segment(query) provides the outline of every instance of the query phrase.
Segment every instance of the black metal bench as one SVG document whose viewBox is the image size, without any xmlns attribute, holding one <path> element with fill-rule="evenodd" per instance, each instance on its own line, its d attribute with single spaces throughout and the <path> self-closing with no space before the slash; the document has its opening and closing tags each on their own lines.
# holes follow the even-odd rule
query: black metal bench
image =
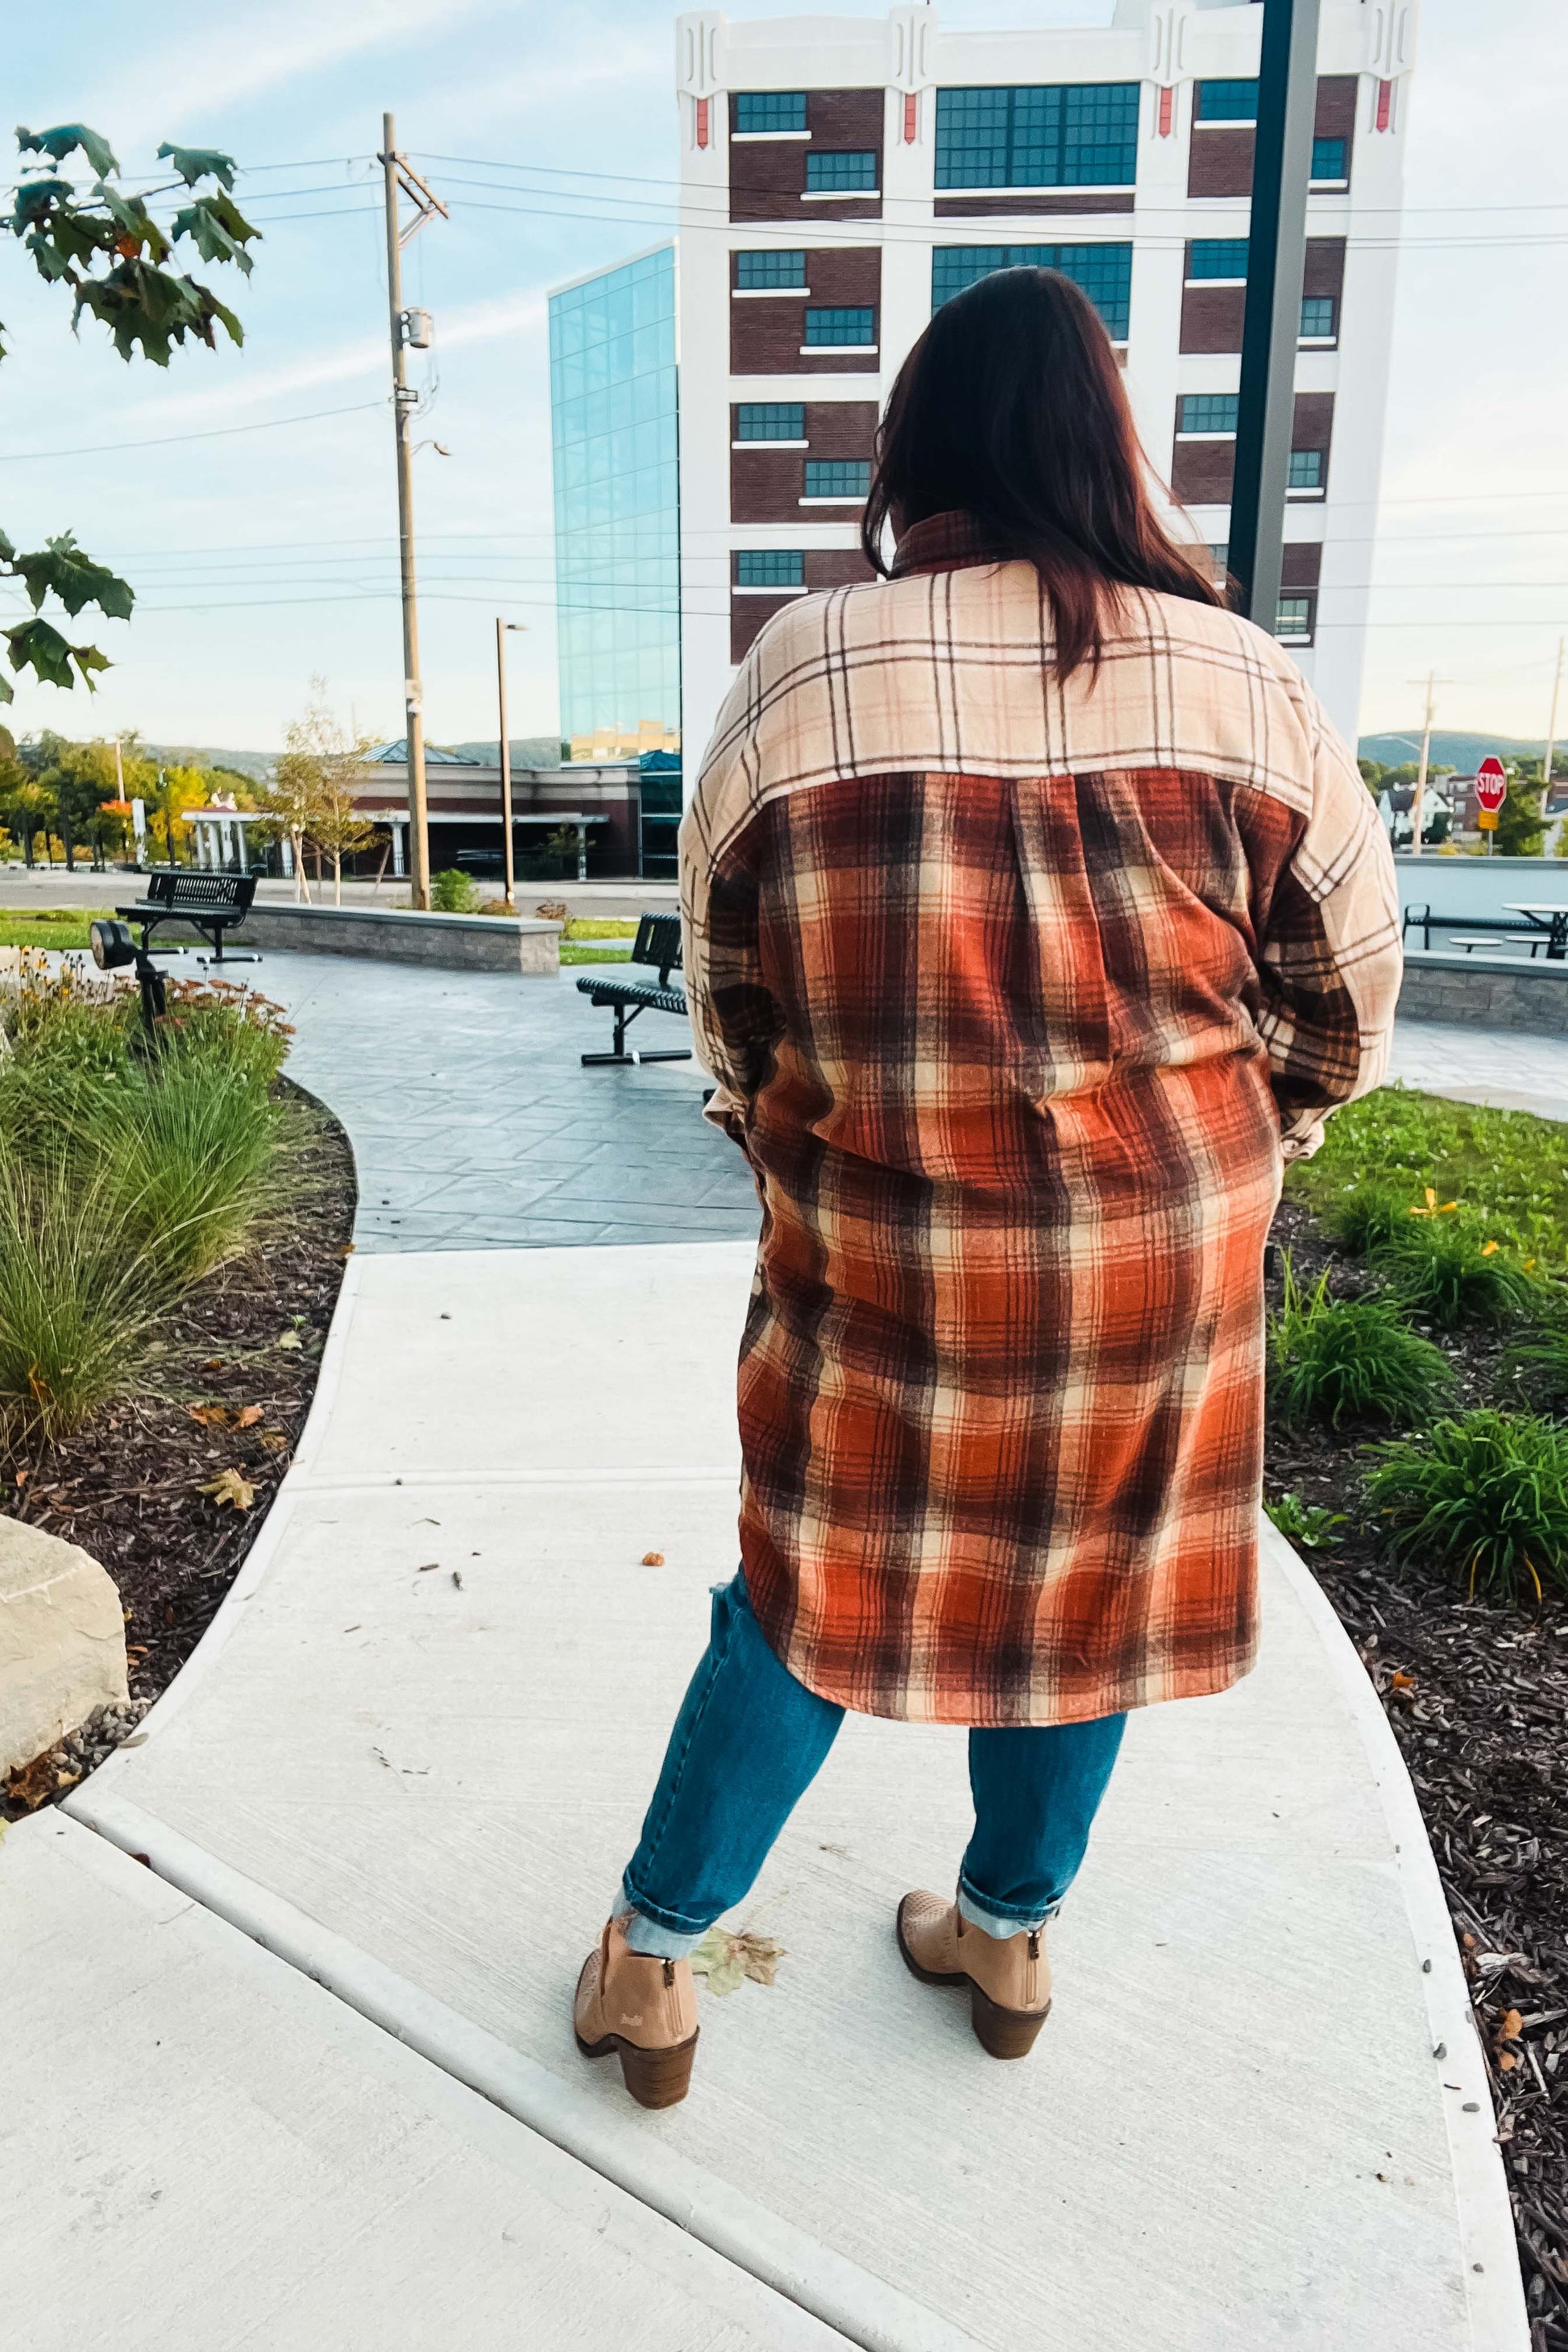
<svg viewBox="0 0 1568 2352">
<path fill-rule="evenodd" d="M 1514 918 L 1458 917 L 1447 919 L 1433 914 L 1427 902 L 1409 904 L 1403 911 L 1402 940 L 1413 928 L 1421 930 L 1423 949 L 1430 951 L 1434 929 L 1449 936 L 1451 945 L 1463 946 L 1468 953 L 1475 947 L 1489 945 L 1493 938 L 1532 945 L 1532 961 L 1534 945 L 1550 945 L 1552 934 L 1545 929 L 1531 931 Z"/>
<path fill-rule="evenodd" d="M 118 916 L 140 926 L 143 951 L 169 953 L 181 950 L 150 948 L 152 934 L 170 920 L 187 923 L 212 945 L 214 961 L 259 961 L 254 953 L 225 957 L 224 933 L 243 922 L 252 905 L 258 877 L 176 867 L 152 868 L 146 877 L 147 891 L 142 901 L 115 908 Z"/>
<path fill-rule="evenodd" d="M 683 989 L 669 984 L 670 973 L 681 967 L 682 952 L 680 920 L 679 915 L 644 912 L 640 918 L 629 961 L 658 971 L 658 982 L 618 980 L 597 974 L 582 977 L 576 984 L 595 1007 L 611 1007 L 615 1016 L 614 1046 L 609 1053 L 584 1053 L 581 1057 L 583 1066 L 620 1065 L 692 1058 L 690 1048 L 640 1051 L 626 1046 L 626 1032 L 629 1023 L 649 1009 L 686 1017 L 688 1007 Z"/>
</svg>

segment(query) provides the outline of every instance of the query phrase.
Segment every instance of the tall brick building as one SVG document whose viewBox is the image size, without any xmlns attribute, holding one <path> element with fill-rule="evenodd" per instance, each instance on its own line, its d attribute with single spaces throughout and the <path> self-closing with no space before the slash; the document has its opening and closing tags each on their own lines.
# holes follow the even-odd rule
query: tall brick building
<svg viewBox="0 0 1568 2352">
<path fill-rule="evenodd" d="M 790 597 L 864 575 L 857 538 L 876 418 L 900 361 L 935 307 L 993 268 L 1037 261 L 1062 269 L 1086 288 L 1120 349 L 1143 445 L 1185 514 L 1178 528 L 1223 554 L 1228 524 L 1261 19 L 1258 0 L 1120 0 L 1107 29 L 949 31 L 936 5 L 894 5 L 884 19 L 783 17 L 735 24 L 707 9 L 677 20 L 680 209 L 673 283 L 679 423 L 679 727 L 691 764 L 738 662 L 763 621 Z M 1345 732 L 1355 732 L 1384 408 L 1415 0 L 1324 0 L 1280 629 Z"/>
</svg>

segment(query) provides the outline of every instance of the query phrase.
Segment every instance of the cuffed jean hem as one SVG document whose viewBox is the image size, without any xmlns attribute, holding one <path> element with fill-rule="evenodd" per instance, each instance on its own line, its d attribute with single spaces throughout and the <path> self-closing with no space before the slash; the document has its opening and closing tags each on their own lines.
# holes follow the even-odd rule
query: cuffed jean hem
<svg viewBox="0 0 1568 2352">
<path fill-rule="evenodd" d="M 962 1876 L 959 1882 L 957 1899 L 959 1911 L 965 1920 L 994 1937 L 1006 1939 L 1021 1932 L 1037 1929 L 1056 1916 L 1060 1908 L 1060 1898 L 1045 1910 L 1012 1911 L 996 1908 L 974 1895 Z"/>
<path fill-rule="evenodd" d="M 629 1950 L 647 1956 L 677 1959 L 688 1958 L 701 1940 L 707 1929 L 664 1924 L 668 1915 L 660 1915 L 652 1907 L 646 1909 L 627 1893 L 625 1883 L 615 1903 L 612 1916 L 627 1921 L 626 1942 Z"/>
</svg>

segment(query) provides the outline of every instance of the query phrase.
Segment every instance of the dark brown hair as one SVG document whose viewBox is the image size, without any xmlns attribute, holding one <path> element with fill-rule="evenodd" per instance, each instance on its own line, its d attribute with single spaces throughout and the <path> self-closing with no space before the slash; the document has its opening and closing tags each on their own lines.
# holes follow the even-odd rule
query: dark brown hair
<svg viewBox="0 0 1568 2352">
<path fill-rule="evenodd" d="M 994 273 L 942 305 L 909 353 L 893 387 L 877 436 L 875 469 L 862 525 L 862 547 L 878 572 L 888 572 L 880 541 L 890 519 L 900 531 L 933 515 L 957 510 L 972 518 L 988 551 L 1034 563 L 1053 608 L 1058 668 L 1063 677 L 1100 657 L 1102 626 L 1122 584 L 1162 591 L 1214 605 L 1226 596 L 1201 564 L 1170 539 L 1149 501 L 1144 460 L 1111 342 L 1090 300 L 1073 282 L 1050 268 L 1016 268 Z"/>
</svg>

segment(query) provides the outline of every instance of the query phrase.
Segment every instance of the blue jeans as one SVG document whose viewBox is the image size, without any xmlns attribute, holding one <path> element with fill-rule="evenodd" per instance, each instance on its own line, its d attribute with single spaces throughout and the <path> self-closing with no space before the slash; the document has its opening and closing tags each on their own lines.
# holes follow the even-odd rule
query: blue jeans
<svg viewBox="0 0 1568 2352">
<path fill-rule="evenodd" d="M 796 1803 L 826 1759 L 846 1710 L 807 1690 L 780 1662 L 758 1625 L 740 1574 L 714 1593 L 710 1643 L 679 1709 L 637 1851 L 625 1873 L 617 1914 L 631 1914 L 628 1944 L 638 1951 L 682 1958 L 721 1915 L 744 1898 Z M 959 1877 L 959 1904 L 965 1916 L 986 1932 L 1005 1937 L 1039 1925 L 1057 1911 L 1084 1856 L 1091 1823 L 1119 1751 L 1126 1717 L 1116 1715 L 1079 1723 L 970 1730 L 969 1767 L 976 1822 Z"/>
</svg>

